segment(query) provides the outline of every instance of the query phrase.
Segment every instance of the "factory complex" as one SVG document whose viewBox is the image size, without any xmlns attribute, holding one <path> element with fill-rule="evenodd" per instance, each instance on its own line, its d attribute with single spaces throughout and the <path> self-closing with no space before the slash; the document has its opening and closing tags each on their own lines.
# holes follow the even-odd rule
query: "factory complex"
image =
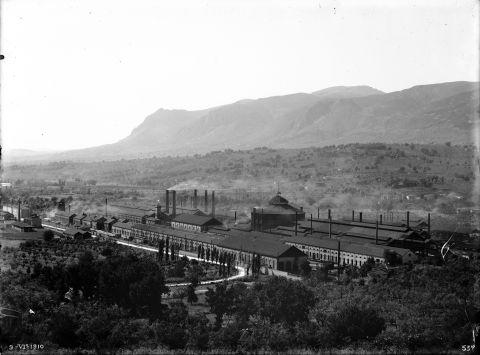
<svg viewBox="0 0 480 355">
<path fill-rule="evenodd" d="M 313 267 L 328 263 L 338 266 L 349 265 L 359 267 L 372 258 L 376 263 L 392 265 L 416 262 L 419 255 L 426 255 L 436 249 L 430 238 L 430 218 L 426 221 L 410 221 L 410 213 L 406 212 L 406 223 L 396 225 L 384 223 L 381 215 L 378 221 L 365 221 L 361 213 L 352 212 L 352 219 L 333 219 L 329 209 L 327 218 L 323 219 L 319 216 L 307 215 L 302 208 L 291 203 L 279 192 L 269 200 L 266 205 L 252 208 L 250 224 L 240 224 L 235 220 L 225 220 L 215 215 L 215 194 L 212 190 L 210 201 L 206 190 L 202 211 L 199 207 L 197 190 L 193 191 L 192 209 L 182 208 L 182 213 L 177 214 L 176 190 L 165 190 L 165 206 L 158 205 L 153 209 L 116 205 L 109 206 L 111 213 L 104 215 L 92 215 L 82 212 L 58 211 L 53 219 L 56 226 L 66 228 L 65 236 L 72 238 L 84 238 L 90 235 L 105 235 L 138 243 L 156 246 L 161 239 L 168 239 L 180 250 L 197 254 L 201 250 L 216 250 L 231 254 L 238 265 L 250 266 L 256 257 L 265 272 L 298 272 L 306 259 Z M 75 230 L 83 230 L 77 234 Z"/>
</svg>

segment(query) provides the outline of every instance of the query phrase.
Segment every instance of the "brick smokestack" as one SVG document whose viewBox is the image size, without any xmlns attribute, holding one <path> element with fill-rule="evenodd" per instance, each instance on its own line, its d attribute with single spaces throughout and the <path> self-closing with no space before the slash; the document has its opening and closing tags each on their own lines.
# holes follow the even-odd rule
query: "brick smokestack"
<svg viewBox="0 0 480 355">
<path fill-rule="evenodd" d="M 208 190 L 205 190 L 204 197 L 204 208 L 205 212 L 208 212 Z"/>
<path fill-rule="evenodd" d="M 331 209 L 328 209 L 328 219 L 331 219 Z"/>
<path fill-rule="evenodd" d="M 355 212 L 356 211 L 352 210 L 352 222 L 355 221 Z"/>
<path fill-rule="evenodd" d="M 379 232 L 378 221 L 376 221 L 376 227 L 375 240 L 375 244 L 378 244 L 378 234 Z"/>
<path fill-rule="evenodd" d="M 212 203 L 211 212 L 212 217 L 216 216 L 215 215 L 215 191 L 212 191 L 212 198 L 211 205 Z"/>
<path fill-rule="evenodd" d="M 329 238 L 332 238 L 332 226 L 331 219 L 329 219 Z"/>
<path fill-rule="evenodd" d="M 168 215 L 170 211 L 169 191 L 170 190 L 166 190 L 165 200 L 166 212 Z"/>
<path fill-rule="evenodd" d="M 361 211 L 359 214 L 359 221 L 362 222 L 363 220 L 363 214 Z"/>
<path fill-rule="evenodd" d="M 408 229 L 410 225 L 410 213 L 408 210 L 406 213 L 406 223 Z"/>
<path fill-rule="evenodd" d="M 21 202 L 22 201 L 18 200 L 18 221 L 22 220 L 21 219 Z"/>
<path fill-rule="evenodd" d="M 198 193 L 197 189 L 194 189 L 194 193 L 193 208 L 196 209 L 198 208 Z"/>
<path fill-rule="evenodd" d="M 381 213 L 380 215 L 380 223 L 381 225 L 383 221 L 383 217 Z"/>
<path fill-rule="evenodd" d="M 156 219 L 159 219 L 161 214 L 161 206 L 158 202 L 156 208 Z"/>
<path fill-rule="evenodd" d="M 172 217 L 175 218 L 176 216 L 176 190 L 173 190 L 172 193 Z"/>
</svg>

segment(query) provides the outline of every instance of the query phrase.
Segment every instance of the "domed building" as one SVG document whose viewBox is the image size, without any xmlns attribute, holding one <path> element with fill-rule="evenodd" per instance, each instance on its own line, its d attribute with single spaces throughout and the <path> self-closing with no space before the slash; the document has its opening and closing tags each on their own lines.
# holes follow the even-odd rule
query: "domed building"
<svg viewBox="0 0 480 355">
<path fill-rule="evenodd" d="M 285 198 L 282 196 L 279 190 L 276 195 L 270 199 L 267 206 L 254 207 L 251 214 L 251 229 L 255 231 L 264 231 L 275 228 L 279 226 L 293 226 L 296 222 L 305 220 L 305 212 L 303 211 L 303 207 L 299 207 L 291 203 Z"/>
</svg>

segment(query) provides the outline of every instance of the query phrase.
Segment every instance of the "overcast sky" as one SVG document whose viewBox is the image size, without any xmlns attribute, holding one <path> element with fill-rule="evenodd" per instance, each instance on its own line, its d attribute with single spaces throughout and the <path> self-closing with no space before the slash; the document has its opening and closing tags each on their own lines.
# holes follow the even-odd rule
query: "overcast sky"
<svg viewBox="0 0 480 355">
<path fill-rule="evenodd" d="M 441 1 L 324 1 L 240 0 L 236 1 L 82 0 L 1 0 L 1 51 L 6 57 L 1 64 L 1 94 L 2 144 L 6 149 L 63 150 L 112 143 L 126 136 L 151 113 L 160 108 L 199 109 L 245 99 L 300 92 L 309 92 L 336 85 L 368 85 L 387 92 L 399 90 L 420 84 L 463 80 L 478 81 L 478 4 L 477 0 Z"/>
</svg>

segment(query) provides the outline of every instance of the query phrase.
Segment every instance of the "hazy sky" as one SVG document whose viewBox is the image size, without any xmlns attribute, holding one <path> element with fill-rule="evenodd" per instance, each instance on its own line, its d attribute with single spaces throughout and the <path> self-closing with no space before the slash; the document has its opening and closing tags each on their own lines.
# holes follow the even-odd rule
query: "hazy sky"
<svg viewBox="0 0 480 355">
<path fill-rule="evenodd" d="M 199 109 L 245 99 L 299 92 L 309 92 L 336 85 L 369 85 L 384 91 L 394 91 L 420 84 L 462 80 L 478 81 L 478 4 L 477 0 L 439 1 L 368 1 L 240 0 L 236 1 L 84 0 L 1 0 L 1 51 L 6 57 L 1 64 L 1 110 L 3 146 L 8 149 L 21 148 L 40 150 L 79 148 L 115 142 L 124 137 L 149 114 L 160 108 Z"/>
</svg>

